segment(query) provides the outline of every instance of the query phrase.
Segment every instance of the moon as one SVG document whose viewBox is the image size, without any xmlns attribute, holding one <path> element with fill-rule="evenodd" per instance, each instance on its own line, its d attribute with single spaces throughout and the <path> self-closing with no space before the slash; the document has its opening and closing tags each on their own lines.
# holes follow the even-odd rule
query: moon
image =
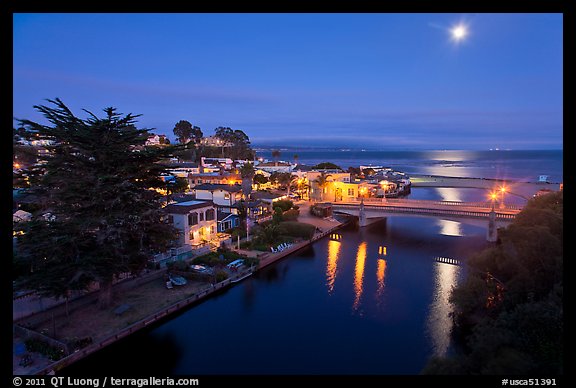
<svg viewBox="0 0 576 388">
<path fill-rule="evenodd" d="M 461 23 L 451 28 L 450 33 L 452 38 L 455 42 L 459 42 L 463 40 L 467 37 L 468 33 L 468 29 L 467 26 Z"/>
</svg>

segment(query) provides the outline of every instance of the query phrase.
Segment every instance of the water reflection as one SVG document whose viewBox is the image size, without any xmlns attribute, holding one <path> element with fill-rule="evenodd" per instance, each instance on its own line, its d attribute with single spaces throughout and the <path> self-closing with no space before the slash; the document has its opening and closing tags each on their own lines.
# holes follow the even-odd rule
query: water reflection
<svg viewBox="0 0 576 388">
<path fill-rule="evenodd" d="M 341 246 L 341 242 L 334 240 L 329 240 L 328 245 L 328 256 L 326 272 L 326 280 L 329 294 L 333 293 L 334 285 L 337 273 L 337 264 L 339 259 Z"/>
<path fill-rule="evenodd" d="M 384 282 L 387 263 L 386 260 L 382 259 L 378 259 L 377 264 L 377 281 L 378 285 L 376 295 L 376 303 L 378 307 L 381 305 L 383 292 L 384 292 Z"/>
<path fill-rule="evenodd" d="M 363 283 L 365 263 L 366 258 L 367 244 L 366 242 L 363 242 L 359 245 L 357 253 L 354 277 L 354 287 L 355 299 L 353 305 L 353 309 L 356 310 L 358 309 L 363 290 Z"/>
<path fill-rule="evenodd" d="M 436 220 L 438 226 L 440 227 L 440 234 L 448 236 L 463 236 L 462 228 L 462 224 L 460 222 L 441 219 Z"/>
<path fill-rule="evenodd" d="M 448 349 L 450 342 L 450 334 L 452 327 L 452 320 L 450 315 L 453 311 L 453 305 L 448 301 L 452 288 L 456 286 L 460 270 L 459 266 L 436 262 L 434 265 L 435 273 L 435 279 L 433 299 L 430 307 L 427 321 L 428 331 L 431 337 L 434 356 L 444 356 Z"/>
<path fill-rule="evenodd" d="M 438 193 L 440 196 L 442 201 L 450 201 L 463 202 L 461 194 L 461 190 L 457 189 L 458 188 L 440 187 L 435 188 L 435 189 Z"/>
</svg>

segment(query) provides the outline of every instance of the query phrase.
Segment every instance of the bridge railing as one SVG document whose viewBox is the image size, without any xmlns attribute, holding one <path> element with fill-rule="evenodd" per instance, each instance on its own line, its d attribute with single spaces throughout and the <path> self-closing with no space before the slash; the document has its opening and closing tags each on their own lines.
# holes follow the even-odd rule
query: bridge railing
<svg viewBox="0 0 576 388">
<path fill-rule="evenodd" d="M 482 202 L 472 202 L 450 201 L 421 200 L 409 199 L 386 198 L 385 201 L 381 198 L 364 198 L 364 204 L 382 204 L 407 205 L 414 204 L 447 206 L 462 207 L 492 208 L 492 202 L 488 201 Z M 505 204 L 504 209 L 513 210 L 521 210 L 524 206 L 513 204 Z M 362 201 L 358 199 L 344 202 L 334 202 L 334 204 L 343 203 L 351 203 L 358 204 Z M 495 208 L 500 208 L 497 204 Z"/>
<path fill-rule="evenodd" d="M 384 204 L 379 205 L 373 205 L 369 206 L 368 211 L 381 210 L 387 213 L 422 214 L 442 216 L 450 216 L 480 218 L 487 218 L 491 215 L 489 211 L 473 211 L 454 208 L 456 209 L 439 209 L 418 207 L 398 206 L 387 206 Z M 342 210 L 344 209 L 358 211 L 358 205 L 349 203 L 335 203 L 332 207 L 336 210 Z M 495 218 L 499 220 L 511 220 L 515 218 L 515 214 L 500 213 L 495 210 Z"/>
</svg>

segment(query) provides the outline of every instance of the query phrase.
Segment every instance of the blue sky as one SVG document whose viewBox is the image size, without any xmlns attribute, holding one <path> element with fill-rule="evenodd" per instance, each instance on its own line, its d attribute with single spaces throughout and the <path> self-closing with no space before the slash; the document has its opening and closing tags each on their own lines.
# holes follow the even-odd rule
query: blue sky
<svg viewBox="0 0 576 388">
<path fill-rule="evenodd" d="M 369 14 L 354 13 L 304 14 L 69 14 L 45 14 L 13 14 L 13 117 L 43 121 L 32 105 L 45 104 L 48 98 L 61 98 L 78 116 L 85 117 L 82 108 L 100 115 L 102 109 L 111 105 L 123 113 L 141 114 L 139 125 L 174 138 L 172 130 L 178 120 L 187 120 L 201 128 L 205 135 L 212 135 L 218 125 L 244 130 L 254 144 L 336 146 L 406 149 L 563 149 L 563 50 L 561 14 Z M 449 29 L 461 21 L 468 26 L 469 36 L 458 44 L 450 39 Z"/>
</svg>

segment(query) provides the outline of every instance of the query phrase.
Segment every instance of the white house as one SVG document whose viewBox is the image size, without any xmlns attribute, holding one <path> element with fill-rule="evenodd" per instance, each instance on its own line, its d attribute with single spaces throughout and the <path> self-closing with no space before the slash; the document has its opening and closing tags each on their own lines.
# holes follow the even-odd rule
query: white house
<svg viewBox="0 0 576 388">
<path fill-rule="evenodd" d="M 181 245 L 190 245 L 194 248 L 198 248 L 211 241 L 216 240 L 217 232 L 217 226 L 216 209 L 212 201 L 191 200 L 185 202 L 168 204 L 164 209 L 168 214 L 173 224 L 180 232 L 179 241 Z"/>
<path fill-rule="evenodd" d="M 256 166 L 254 167 L 258 170 L 261 170 L 269 173 L 278 172 L 292 172 L 292 171 L 296 165 L 293 165 L 287 162 L 280 161 L 278 162 L 266 162 L 260 163 Z"/>
<path fill-rule="evenodd" d="M 151 134 L 148 138 L 145 144 L 145 145 L 149 146 L 154 145 L 152 146 L 164 145 L 166 142 L 166 136 L 164 135 Z"/>
<path fill-rule="evenodd" d="M 182 178 L 187 178 L 189 174 L 197 174 L 200 172 L 200 168 L 197 163 L 189 162 L 179 162 L 177 163 L 173 163 L 168 166 L 167 171 L 173 175 Z"/>
<path fill-rule="evenodd" d="M 230 208 L 237 202 L 242 199 L 242 189 L 240 185 L 214 184 L 201 184 L 195 186 L 192 190 L 195 194 L 197 200 L 211 200 L 222 212 L 231 212 Z"/>
</svg>

